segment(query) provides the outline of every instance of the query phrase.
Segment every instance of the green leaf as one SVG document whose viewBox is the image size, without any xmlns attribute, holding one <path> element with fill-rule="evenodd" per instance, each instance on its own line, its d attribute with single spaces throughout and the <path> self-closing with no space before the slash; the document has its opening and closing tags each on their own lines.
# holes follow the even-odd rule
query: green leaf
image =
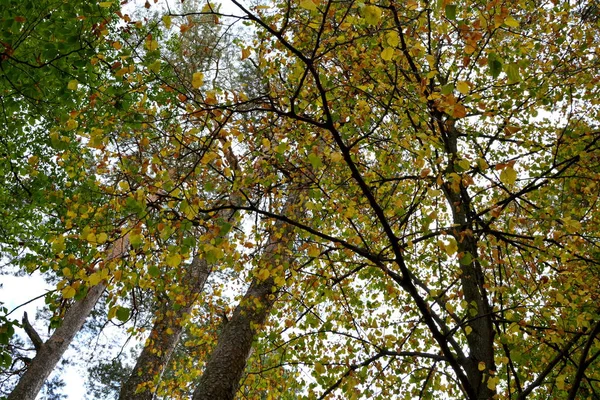
<svg viewBox="0 0 600 400">
<path fill-rule="evenodd" d="M 472 256 L 470 252 L 465 252 L 460 259 L 459 262 L 462 265 L 467 265 L 471 264 L 472 260 Z"/>
<path fill-rule="evenodd" d="M 493 52 L 488 57 L 488 61 L 489 73 L 495 78 L 497 78 L 502 71 L 502 63 Z"/>
<path fill-rule="evenodd" d="M 445 6 L 445 12 L 446 18 L 450 20 L 454 20 L 456 19 L 456 15 L 457 7 L 455 4 L 449 4 Z"/>
<path fill-rule="evenodd" d="M 119 321 L 124 322 L 125 322 L 129 319 L 130 313 L 130 309 L 126 307 L 119 307 L 116 312 L 116 317 Z"/>
<path fill-rule="evenodd" d="M 320 168 L 323 165 L 321 160 L 320 157 L 313 153 L 311 153 L 308 155 L 308 159 L 313 168 L 316 169 Z"/>
<path fill-rule="evenodd" d="M 161 272 L 159 268 L 155 265 L 153 265 L 148 268 L 148 274 L 153 277 L 157 277 L 160 276 Z"/>
<path fill-rule="evenodd" d="M 509 79 L 510 84 L 511 83 L 518 82 L 521 80 L 520 72 L 518 64 L 514 63 L 510 63 L 512 64 L 507 64 L 505 67 L 505 71 Z"/>
</svg>

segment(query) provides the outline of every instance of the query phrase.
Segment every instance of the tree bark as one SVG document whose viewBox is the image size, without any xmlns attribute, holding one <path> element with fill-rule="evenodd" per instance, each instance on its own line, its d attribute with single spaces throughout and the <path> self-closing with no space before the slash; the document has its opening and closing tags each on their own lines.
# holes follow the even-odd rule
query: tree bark
<svg viewBox="0 0 600 400">
<path fill-rule="evenodd" d="M 152 400 L 161 377 L 171 358 L 172 354 L 180 339 L 183 332 L 185 318 L 191 311 L 203 289 L 212 269 L 208 262 L 199 256 L 195 256 L 179 284 L 185 288 L 185 305 L 177 309 L 173 305 L 172 300 L 168 298 L 161 302 L 156 319 L 147 342 L 137 360 L 133 370 L 127 380 L 120 389 L 119 400 Z M 235 218 L 235 210 L 223 210 L 217 213 L 217 218 L 230 219 Z M 230 164 L 237 170 L 237 161 L 230 148 L 226 155 Z M 233 205 L 241 203 L 241 195 L 235 194 L 229 199 Z M 217 238 L 225 238 L 225 234 L 217 234 Z"/>
<path fill-rule="evenodd" d="M 466 324 L 473 329 L 466 337 L 469 350 L 469 355 L 463 366 L 469 381 L 476 394 L 476 400 L 490 400 L 496 392 L 488 387 L 487 380 L 495 372 L 494 349 L 494 340 L 495 332 L 492 319 L 493 315 L 485 287 L 483 268 L 477 259 L 478 255 L 478 239 L 473 235 L 472 226 L 474 222 L 471 216 L 475 215 L 467 188 L 461 182 L 457 188 L 446 182 L 443 186 L 443 191 L 452 211 L 453 221 L 456 227 L 450 232 L 457 242 L 458 254 L 464 256 L 460 261 L 461 273 L 460 277 L 464 298 L 469 305 L 468 313 L 471 317 Z M 458 150 L 457 141 L 458 133 L 452 120 L 446 124 L 446 151 L 449 157 L 449 172 L 455 172 L 454 165 Z M 480 370 L 480 363 L 484 363 L 485 367 Z M 471 308 L 475 311 L 472 315 Z"/>
<path fill-rule="evenodd" d="M 199 383 L 193 395 L 193 400 L 230 400 L 234 398 L 241 378 L 252 349 L 252 345 L 257 332 L 266 320 L 275 300 L 275 293 L 278 289 L 272 276 L 264 280 L 254 278 L 243 298 L 236 308 L 231 319 L 225 325 L 211 354 Z M 269 240 L 263 254 L 263 261 L 259 267 L 274 271 L 278 265 L 289 264 L 290 260 L 286 245 L 292 241 L 292 227 L 278 220 L 269 236 Z M 293 194 L 287 199 L 284 213 L 293 214 L 292 207 L 302 208 L 302 205 L 294 204 L 298 198 L 297 194 Z"/>
<path fill-rule="evenodd" d="M 90 313 L 101 296 L 106 287 L 105 283 L 100 283 L 90 289 L 86 297 L 74 303 L 67 311 L 60 327 L 58 327 L 47 341 L 40 345 L 39 349 L 25 372 L 16 386 L 6 400 L 35 400 L 44 383 L 59 361 L 75 336 L 79 331 Z"/>
<path fill-rule="evenodd" d="M 148 400 L 153 399 L 157 384 L 161 377 L 182 334 L 185 318 L 191 311 L 198 297 L 202 292 L 211 270 L 209 264 L 197 255 L 193 260 L 184 279 L 181 279 L 181 284 L 187 286 L 186 301 L 185 306 L 175 309 L 170 299 L 162 301 L 149 338 L 139 357 L 133 370 L 128 379 L 121 388 L 119 400 Z"/>
<path fill-rule="evenodd" d="M 255 279 L 250 286 L 241 302 L 236 308 L 232 317 L 225 325 L 219 337 L 217 345 L 213 351 L 198 385 L 193 395 L 193 400 L 225 400 L 233 399 L 238 388 L 241 377 L 252 348 L 252 344 L 258 328 L 264 323 L 273 303 L 273 297 L 274 281 L 270 278 L 261 282 Z"/>
</svg>

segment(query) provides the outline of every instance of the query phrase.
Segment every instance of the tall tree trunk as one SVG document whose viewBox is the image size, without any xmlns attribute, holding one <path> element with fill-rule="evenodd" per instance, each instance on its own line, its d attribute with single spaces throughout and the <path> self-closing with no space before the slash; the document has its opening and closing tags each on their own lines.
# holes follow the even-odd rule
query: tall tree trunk
<svg viewBox="0 0 600 400">
<path fill-rule="evenodd" d="M 36 354 L 16 386 L 6 400 L 35 400 L 44 383 L 69 346 L 75 336 L 81 329 L 84 323 L 105 290 L 106 286 L 103 282 L 90 288 L 86 297 L 73 303 L 66 312 L 61 325 L 57 328 L 46 342 L 42 343 L 39 336 L 26 320 L 26 314 L 24 322 L 27 333 L 30 337 L 36 349 Z M 129 247 L 129 238 L 127 234 L 113 243 L 108 252 L 107 261 L 121 257 Z"/>
<path fill-rule="evenodd" d="M 211 354 L 199 383 L 193 395 L 193 400 L 229 400 L 234 398 L 241 378 L 252 349 L 252 345 L 258 329 L 263 325 L 274 303 L 275 293 L 278 289 L 275 284 L 273 275 L 264 280 L 254 278 L 243 298 L 236 308 L 230 321 L 226 323 Z M 269 240 L 265 248 L 259 268 L 274 271 L 278 265 L 290 264 L 290 257 L 286 246 L 293 240 L 292 227 L 278 220 L 269 236 Z M 295 203 L 298 197 L 294 194 L 287 199 L 284 213 L 290 215 L 292 207 L 303 208 Z"/>
<path fill-rule="evenodd" d="M 186 271 L 180 283 L 185 289 L 185 304 L 179 308 L 173 307 L 172 299 L 167 298 L 160 303 L 150 336 L 129 377 L 120 390 L 119 400 L 149 400 L 153 398 L 163 373 L 171 358 L 172 354 L 180 339 L 184 328 L 183 323 L 197 301 L 212 270 L 212 266 L 203 258 L 196 256 Z M 218 212 L 216 217 L 228 220 L 233 218 L 235 223 L 235 210 L 224 209 Z M 228 161 L 234 170 L 238 170 L 237 161 L 232 151 L 228 149 L 225 154 Z M 240 194 L 233 194 L 230 200 L 231 204 L 236 205 L 241 202 Z M 216 238 L 224 238 L 226 234 L 218 234 Z"/>
<path fill-rule="evenodd" d="M 102 294 L 106 287 L 105 283 L 100 283 L 90 289 L 86 297 L 74 303 L 67 311 L 61 325 L 54 332 L 48 340 L 39 346 L 36 355 L 31 362 L 15 388 L 8 397 L 8 400 L 35 400 L 44 383 L 59 361 L 77 333 L 82 327 L 86 319 L 89 315 Z"/>
<path fill-rule="evenodd" d="M 183 323 L 186 317 L 191 311 L 198 297 L 202 292 L 211 270 L 211 266 L 202 258 L 196 256 L 186 272 L 185 278 L 180 280 L 182 285 L 186 285 L 185 306 L 178 308 L 173 307 L 172 301 L 168 298 L 162 301 L 157 312 L 157 316 L 147 342 L 140 355 L 133 370 L 128 379 L 121 388 L 119 400 L 137 400 L 152 399 L 159 381 L 183 332 Z"/>
<path fill-rule="evenodd" d="M 462 256 L 460 260 L 461 273 L 460 277 L 464 298 L 469 305 L 468 313 L 471 317 L 468 322 L 468 326 L 473 330 L 466 336 L 469 350 L 469 355 L 463 366 L 469 381 L 476 394 L 476 400 L 489 400 L 496 392 L 488 387 L 487 381 L 495 371 L 494 352 L 494 339 L 495 333 L 492 317 L 492 308 L 489 303 L 485 286 L 483 269 L 478 260 L 478 241 L 472 230 L 473 221 L 471 216 L 475 215 L 467 188 L 461 182 L 458 187 L 446 182 L 443 186 L 444 193 L 452 211 L 453 221 L 456 227 L 450 231 L 457 243 L 458 254 Z M 446 127 L 446 150 L 449 157 L 450 172 L 454 172 L 454 166 L 457 156 L 458 148 L 457 144 L 458 132 L 453 122 L 447 122 Z"/>
</svg>

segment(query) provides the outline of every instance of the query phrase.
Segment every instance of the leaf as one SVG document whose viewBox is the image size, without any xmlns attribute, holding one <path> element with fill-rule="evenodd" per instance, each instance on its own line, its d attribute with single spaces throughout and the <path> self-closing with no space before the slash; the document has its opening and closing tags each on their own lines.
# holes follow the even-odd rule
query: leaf
<svg viewBox="0 0 600 400">
<path fill-rule="evenodd" d="M 318 257 L 320 254 L 321 253 L 318 247 L 314 245 L 310 245 L 308 249 L 308 255 L 311 257 Z"/>
<path fill-rule="evenodd" d="M 192 87 L 196 89 L 200 88 L 203 84 L 203 82 L 204 74 L 201 72 L 195 72 L 192 77 Z"/>
<path fill-rule="evenodd" d="M 321 375 L 325 374 L 325 370 L 324 366 L 320 363 L 316 362 L 314 366 L 315 366 L 315 371 L 320 375 Z"/>
<path fill-rule="evenodd" d="M 165 25 L 166 29 L 170 29 L 171 25 L 171 16 L 169 15 L 164 15 L 162 18 L 163 24 Z"/>
<path fill-rule="evenodd" d="M 398 33 L 395 31 L 390 31 L 386 36 L 386 40 L 389 46 L 393 47 L 397 47 L 400 43 L 400 41 Z"/>
<path fill-rule="evenodd" d="M 512 83 L 519 82 L 521 79 L 519 68 L 519 67 L 516 63 L 513 63 L 505 65 L 505 71 L 509 79 L 509 82 Z"/>
<path fill-rule="evenodd" d="M 468 82 L 462 81 L 458 81 L 456 85 L 457 90 L 462 94 L 465 95 L 469 94 L 470 90 L 470 87 Z"/>
<path fill-rule="evenodd" d="M 394 54 L 394 49 L 391 47 L 386 47 L 381 53 L 381 58 L 386 61 L 387 61 L 391 60 Z"/>
<path fill-rule="evenodd" d="M 153 63 L 148 66 L 148 69 L 154 73 L 157 74 L 160 72 L 161 66 L 161 61 L 159 60 L 155 60 Z"/>
<path fill-rule="evenodd" d="M 467 265 L 471 264 L 473 259 L 471 253 L 469 252 L 465 252 L 460 259 L 459 262 L 462 265 Z"/>
<path fill-rule="evenodd" d="M 505 24 L 510 27 L 514 28 L 518 28 L 519 26 L 519 22 L 513 17 L 509 15 L 504 21 Z"/>
<path fill-rule="evenodd" d="M 321 160 L 319 156 L 318 157 L 315 153 L 311 153 L 308 155 L 308 159 L 313 168 L 316 169 L 320 168 L 323 165 Z"/>
<path fill-rule="evenodd" d="M 126 307 L 118 307 L 115 314 L 117 319 L 122 322 L 126 322 L 129 318 L 130 314 L 130 309 Z"/>
<path fill-rule="evenodd" d="M 159 268 L 155 265 L 150 265 L 152 266 L 148 267 L 148 274 L 152 277 L 159 277 L 161 274 L 161 272 Z"/>
<path fill-rule="evenodd" d="M 486 365 L 485 362 L 481 361 L 478 364 L 478 370 L 480 371 L 484 371 L 486 369 Z"/>
<path fill-rule="evenodd" d="M 88 281 L 91 286 L 94 286 L 98 284 L 102 279 L 99 273 L 93 273 L 88 277 Z"/>
<path fill-rule="evenodd" d="M 67 88 L 70 90 L 76 90 L 78 87 L 78 81 L 75 79 L 68 82 Z"/>
<path fill-rule="evenodd" d="M 181 263 L 182 259 L 182 257 L 178 254 L 172 254 L 166 257 L 166 264 L 171 267 L 176 267 Z"/>
<path fill-rule="evenodd" d="M 382 15 L 382 11 L 379 7 L 371 5 L 368 5 L 364 7 L 363 11 L 363 15 L 366 21 L 369 25 L 377 25 L 380 20 Z"/>
<path fill-rule="evenodd" d="M 105 233 L 103 232 L 97 235 L 96 234 L 96 239 L 97 243 L 101 244 L 105 243 L 108 239 L 108 235 Z"/>
<path fill-rule="evenodd" d="M 241 58 L 241 60 L 245 60 L 246 59 L 250 56 L 251 52 L 251 50 L 250 49 L 246 47 L 247 48 L 242 48 L 241 53 L 242 53 Z"/>
<path fill-rule="evenodd" d="M 315 3 L 311 0 L 301 0 L 300 5 L 300 7 L 310 11 L 314 11 L 317 10 L 317 7 Z"/>
<path fill-rule="evenodd" d="M 458 247 L 455 239 L 454 238 L 450 238 L 449 240 L 449 244 L 445 244 L 445 250 L 447 255 L 452 255 L 456 253 L 458 249 Z"/>
<path fill-rule="evenodd" d="M 449 4 L 445 6 L 445 12 L 446 18 L 450 20 L 454 20 L 456 19 L 456 15 L 457 7 L 455 4 Z"/>
<path fill-rule="evenodd" d="M 75 296 L 77 292 L 76 291 L 73 287 L 69 285 L 62 289 L 61 293 L 63 298 L 65 299 L 69 299 L 74 297 Z"/>
<path fill-rule="evenodd" d="M 517 173 L 512 166 L 508 166 L 501 171 L 500 178 L 501 182 L 507 185 L 512 185 L 516 182 L 517 174 Z"/>
<path fill-rule="evenodd" d="M 488 60 L 488 65 L 490 74 L 495 78 L 497 78 L 502 71 L 502 64 L 500 60 L 496 59 L 496 57 L 489 57 Z"/>
<path fill-rule="evenodd" d="M 100 7 L 105 8 L 109 8 L 114 4 L 111 2 L 100 2 L 99 5 Z"/>
</svg>

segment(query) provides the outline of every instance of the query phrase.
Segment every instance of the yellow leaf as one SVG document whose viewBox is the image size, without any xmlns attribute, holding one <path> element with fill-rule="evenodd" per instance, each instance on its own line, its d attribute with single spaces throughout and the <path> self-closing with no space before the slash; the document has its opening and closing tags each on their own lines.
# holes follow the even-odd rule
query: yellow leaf
<svg viewBox="0 0 600 400">
<path fill-rule="evenodd" d="M 450 255 L 452 255 L 457 252 L 458 248 L 457 244 L 455 239 L 451 238 L 449 240 L 450 243 L 445 245 L 445 249 L 447 254 Z"/>
<path fill-rule="evenodd" d="M 312 11 L 317 10 L 316 4 L 311 0 L 302 0 L 300 3 L 300 7 L 304 8 L 304 9 Z"/>
<path fill-rule="evenodd" d="M 68 278 L 72 277 L 72 273 L 70 269 L 71 268 L 66 267 L 62 269 L 62 272 L 64 276 Z"/>
<path fill-rule="evenodd" d="M 155 40 L 151 40 L 146 42 L 146 48 L 150 51 L 154 51 L 158 49 L 159 45 L 157 41 Z"/>
<path fill-rule="evenodd" d="M 319 374 L 321 375 L 325 373 L 325 369 L 323 365 L 322 364 L 317 362 L 316 364 L 315 362 L 315 371 Z"/>
<path fill-rule="evenodd" d="M 269 278 L 270 274 L 269 270 L 265 268 L 263 268 L 258 272 L 257 277 L 259 280 L 264 281 Z"/>
<path fill-rule="evenodd" d="M 86 240 L 91 243 L 95 243 L 96 241 L 96 235 L 92 232 L 86 236 Z"/>
<path fill-rule="evenodd" d="M 203 80 L 204 76 L 202 72 L 195 72 L 192 77 L 192 84 L 193 88 L 198 89 L 203 84 Z"/>
<path fill-rule="evenodd" d="M 517 173 L 512 166 L 509 166 L 502 171 L 500 175 L 500 179 L 502 183 L 509 185 L 515 184 L 517 176 Z"/>
<path fill-rule="evenodd" d="M 251 52 L 252 51 L 248 48 L 244 48 L 243 47 L 242 52 L 241 60 L 244 60 L 250 56 Z"/>
<path fill-rule="evenodd" d="M 88 279 L 89 284 L 93 286 L 97 285 L 102 279 L 100 275 L 98 273 L 94 273 L 90 275 Z"/>
<path fill-rule="evenodd" d="M 371 25 L 376 25 L 379 21 L 381 17 L 382 13 L 382 10 L 378 7 L 370 5 L 366 6 L 365 6 L 363 11 L 363 15 L 367 23 Z"/>
<path fill-rule="evenodd" d="M 465 331 L 466 335 L 470 335 L 471 331 L 472 333 L 472 328 L 470 326 L 466 326 L 465 329 Z"/>
<path fill-rule="evenodd" d="M 171 25 L 171 17 L 168 15 L 164 15 L 162 18 L 162 20 L 164 24 L 167 29 L 170 29 Z"/>
<path fill-rule="evenodd" d="M 488 379 L 487 386 L 489 390 L 495 391 L 499 378 L 498 376 L 494 377 L 491 377 Z"/>
<path fill-rule="evenodd" d="M 67 88 L 70 90 L 76 90 L 78 86 L 78 81 L 76 80 L 72 80 L 68 82 Z"/>
<path fill-rule="evenodd" d="M 317 257 L 320 255 L 320 251 L 318 247 L 314 245 L 311 245 L 308 249 L 308 255 L 311 257 Z"/>
<path fill-rule="evenodd" d="M 66 286 L 61 292 L 64 299 L 67 299 L 72 298 L 75 296 L 76 292 L 76 290 L 71 286 Z"/>
<path fill-rule="evenodd" d="M 381 56 L 383 60 L 387 61 L 391 60 L 394 54 L 394 49 L 390 47 L 387 47 L 381 52 Z"/>
<path fill-rule="evenodd" d="M 505 24 L 510 27 L 514 28 L 518 28 L 519 26 L 519 22 L 513 17 L 509 15 L 504 21 Z"/>
<path fill-rule="evenodd" d="M 469 93 L 470 89 L 470 88 L 468 83 L 464 81 L 459 81 L 456 86 L 457 90 L 462 94 L 466 95 Z"/>
<path fill-rule="evenodd" d="M 457 163 L 460 168 L 464 171 L 468 170 L 470 168 L 470 164 L 469 160 L 466 159 L 462 159 Z"/>
<path fill-rule="evenodd" d="M 486 366 L 485 362 L 482 361 L 478 363 L 478 370 L 480 371 L 484 371 L 486 367 Z"/>
<path fill-rule="evenodd" d="M 122 48 L 122 44 L 120 42 L 116 41 L 112 43 L 112 47 L 117 50 L 120 50 Z"/>
<path fill-rule="evenodd" d="M 109 8 L 114 4 L 111 2 L 100 2 L 99 5 L 100 7 L 105 8 Z"/>
<path fill-rule="evenodd" d="M 73 119 L 69 119 L 66 123 L 66 126 L 67 130 L 73 130 L 77 128 L 78 127 L 78 123 L 77 121 Z"/>
<path fill-rule="evenodd" d="M 176 267 L 181 263 L 182 259 L 180 255 L 178 254 L 175 254 L 167 256 L 166 260 L 166 264 L 171 267 Z"/>
<path fill-rule="evenodd" d="M 386 40 L 390 47 L 397 47 L 399 44 L 400 43 L 398 33 L 395 31 L 390 31 L 386 36 Z"/>
</svg>

